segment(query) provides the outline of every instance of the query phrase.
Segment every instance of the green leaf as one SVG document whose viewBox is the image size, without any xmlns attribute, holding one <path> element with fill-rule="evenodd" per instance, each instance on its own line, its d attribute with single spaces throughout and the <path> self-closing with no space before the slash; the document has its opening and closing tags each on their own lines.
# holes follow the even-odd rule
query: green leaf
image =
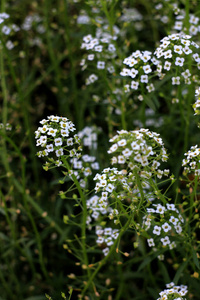
<svg viewBox="0 0 200 300">
<path fill-rule="evenodd" d="M 197 257 L 196 253 L 194 249 L 192 249 L 192 252 L 193 260 L 198 269 L 200 269 L 199 261 Z"/>
<path fill-rule="evenodd" d="M 163 277 L 166 283 L 171 281 L 170 276 L 169 277 L 168 271 L 165 265 L 162 261 L 158 261 L 158 265 L 159 265 L 161 272 L 162 270 Z"/>
<path fill-rule="evenodd" d="M 189 260 L 188 260 L 184 262 L 183 262 L 178 269 L 174 277 L 173 281 L 175 284 L 175 286 L 178 282 L 178 281 L 182 274 L 185 268 L 189 262 Z"/>
</svg>

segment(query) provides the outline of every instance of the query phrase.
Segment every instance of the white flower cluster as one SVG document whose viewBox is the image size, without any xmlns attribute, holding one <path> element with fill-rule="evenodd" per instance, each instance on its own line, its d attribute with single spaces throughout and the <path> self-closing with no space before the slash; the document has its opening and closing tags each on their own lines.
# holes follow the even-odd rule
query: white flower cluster
<svg viewBox="0 0 200 300">
<path fill-rule="evenodd" d="M 195 112 L 194 116 L 195 115 L 196 115 L 200 114 L 200 109 L 199 111 L 200 105 L 200 87 L 196 89 L 195 92 L 195 96 L 196 100 L 194 104 L 193 103 L 193 108 Z"/>
<path fill-rule="evenodd" d="M 154 53 L 160 62 L 157 64 L 157 68 L 156 72 L 159 78 L 163 79 L 167 71 L 173 71 L 170 73 L 174 74 L 176 69 L 179 68 L 180 72 L 176 76 L 172 77 L 172 85 L 181 85 L 181 79 L 183 79 L 185 84 L 190 84 L 193 82 L 192 75 L 189 70 L 189 64 L 191 57 L 195 61 L 198 69 L 200 69 L 200 59 L 199 55 L 196 51 L 199 47 L 194 41 L 190 41 L 191 37 L 190 35 L 186 35 L 182 33 L 178 33 L 176 34 L 172 34 L 165 37 L 160 41 L 161 43 Z M 160 60 L 161 58 L 165 61 Z"/>
<path fill-rule="evenodd" d="M 124 59 L 123 63 L 129 67 L 130 68 L 123 68 L 121 72 L 120 73 L 121 76 L 127 76 L 132 78 L 133 79 L 130 84 L 126 84 L 125 87 L 125 92 L 129 92 L 131 90 L 138 90 L 141 84 L 144 85 L 149 93 L 155 90 L 153 83 L 150 83 L 150 76 L 152 72 L 152 66 L 154 62 L 155 66 L 158 62 L 155 58 L 152 58 L 152 52 L 148 51 L 142 51 L 136 50 L 138 51 L 133 52 L 130 56 Z"/>
<path fill-rule="evenodd" d="M 133 22 L 140 21 L 144 18 L 143 17 L 136 8 L 124 8 L 123 12 L 120 18 L 121 21 L 126 22 Z M 137 25 L 136 28 L 137 30 Z"/>
<path fill-rule="evenodd" d="M 200 31 L 199 17 L 195 16 L 194 14 L 190 14 L 189 19 L 189 34 L 193 36 L 197 35 Z M 176 20 L 173 29 L 179 31 L 184 31 L 185 12 L 184 10 L 180 10 L 180 14 L 176 16 Z"/>
<path fill-rule="evenodd" d="M 166 284 L 167 289 L 166 289 L 159 293 L 160 297 L 156 300 L 171 300 L 169 299 L 178 300 L 186 300 L 186 298 L 184 296 L 188 293 L 188 289 L 186 285 L 174 286 L 176 285 L 172 282 L 168 284 Z"/>
<path fill-rule="evenodd" d="M 3 23 L 8 19 L 11 17 L 6 13 L 2 12 L 4 13 L 0 13 L 0 19 L 1 29 L 1 33 L 4 35 L 8 36 L 12 34 L 13 32 L 17 32 L 21 29 L 15 24 L 6 24 L 7 22 L 4 24 L 1 23 Z M 7 40 L 5 44 L 7 49 L 10 50 L 14 48 L 14 44 L 11 40 Z"/>
<path fill-rule="evenodd" d="M 23 30 L 27 31 L 31 30 L 34 25 L 36 25 L 36 31 L 41 34 L 45 32 L 45 28 L 42 24 L 43 19 L 37 14 L 34 14 L 26 16 L 26 18 L 25 18 L 23 23 L 21 27 L 22 27 Z"/>
<path fill-rule="evenodd" d="M 145 111 L 145 115 L 146 121 L 145 123 L 146 127 L 160 128 L 163 125 L 164 121 L 162 116 L 158 117 L 157 116 L 154 110 L 150 108 L 146 108 Z M 139 120 L 135 119 L 133 122 L 133 123 L 135 126 L 136 127 L 141 128 L 143 127 L 143 123 Z"/>
<path fill-rule="evenodd" d="M 68 158 L 69 157 L 73 157 L 80 158 L 81 155 L 79 151 L 81 150 L 79 137 L 76 135 L 70 136 L 70 134 L 76 130 L 74 124 L 66 118 L 52 115 L 47 117 L 48 119 L 44 119 L 39 123 L 43 125 L 35 131 L 36 145 L 42 147 L 43 149 L 37 152 L 38 157 L 48 157 L 48 161 L 56 166 L 59 166 L 63 164 L 62 157 Z"/>
<path fill-rule="evenodd" d="M 182 165 L 184 168 L 184 173 L 187 174 L 190 172 L 194 173 L 197 177 L 198 176 L 200 175 L 200 147 L 199 149 L 197 145 L 193 146 L 192 146 L 189 151 L 184 154 L 187 157 L 182 161 Z"/>
<path fill-rule="evenodd" d="M 92 156 L 85 154 L 86 155 L 82 155 L 81 158 L 73 157 L 70 161 L 72 165 L 72 170 L 69 171 L 70 178 L 73 173 L 79 181 L 82 188 L 86 188 L 87 180 L 87 178 L 91 175 L 92 175 L 93 170 L 99 170 L 99 163 L 95 161 L 97 159 L 93 156 Z"/>
<path fill-rule="evenodd" d="M 1 13 L 0 14 L 0 24 L 1 24 L 7 19 L 10 17 L 7 13 L 3 12 Z"/>
<path fill-rule="evenodd" d="M 87 201 L 87 204 L 88 208 L 92 214 L 92 218 L 97 219 L 99 216 L 99 214 L 106 215 L 104 214 L 109 213 L 110 220 L 111 218 L 112 220 L 114 215 L 118 216 L 118 211 L 115 207 L 114 209 L 109 206 L 108 198 L 112 195 L 112 192 L 116 189 L 117 185 L 122 184 L 124 189 L 128 189 L 128 186 L 122 171 L 119 171 L 115 168 L 107 168 L 103 170 L 101 174 L 97 173 L 94 178 L 95 181 L 97 181 L 95 188 L 96 193 L 101 191 L 101 195 L 100 197 L 95 195 Z"/>
<path fill-rule="evenodd" d="M 130 170 L 136 169 L 142 171 L 147 171 L 149 179 L 152 175 L 156 175 L 158 178 L 162 178 L 163 175 L 167 176 L 169 174 L 169 170 L 164 170 L 159 169 L 161 162 L 159 161 L 166 162 L 168 157 L 164 144 L 158 133 L 152 132 L 147 129 L 141 128 L 141 129 L 129 132 L 124 130 L 118 131 L 118 134 L 111 139 L 110 140 L 113 144 L 108 151 L 108 153 L 115 154 L 119 154 L 112 157 L 111 164 L 127 164 Z"/>
<path fill-rule="evenodd" d="M 87 126 L 82 130 L 77 133 L 78 137 L 79 136 L 83 143 L 83 146 L 85 146 L 89 148 L 90 149 L 97 149 L 97 133 L 100 132 L 100 128 L 98 128 L 95 126 L 90 126 L 92 127 Z"/>
<path fill-rule="evenodd" d="M 105 70 L 105 69 L 110 73 L 114 73 L 115 69 L 112 63 L 112 59 L 116 57 L 116 49 L 113 41 L 117 39 L 117 34 L 119 33 L 119 29 L 115 26 L 113 28 L 113 35 L 109 34 L 109 30 L 107 25 L 106 25 L 101 28 L 98 28 L 96 32 L 96 36 L 94 37 L 93 38 L 90 34 L 84 37 L 83 38 L 83 42 L 80 49 L 84 49 L 90 52 L 81 61 L 80 65 L 82 66 L 82 70 L 83 70 L 87 69 L 88 63 L 94 62 L 92 63 L 95 64 L 95 69 L 101 70 Z M 86 85 L 88 85 L 92 83 L 98 79 L 98 78 L 95 74 L 91 74 L 89 78 L 86 79 Z"/>
<path fill-rule="evenodd" d="M 95 230 L 98 237 L 96 241 L 98 245 L 103 246 L 104 246 L 103 250 L 101 251 L 103 252 L 105 256 L 109 253 L 109 247 L 111 247 L 112 246 L 114 242 L 117 238 L 119 234 L 119 230 L 117 229 L 113 229 L 110 227 L 103 228 L 100 226 L 96 226 Z"/>
<path fill-rule="evenodd" d="M 97 181 L 95 188 L 96 192 L 100 192 L 100 196 L 96 195 L 92 196 L 91 198 L 87 200 L 88 217 L 87 220 L 88 227 L 91 228 L 92 217 L 96 221 L 97 219 L 99 223 L 99 221 L 101 216 L 108 218 L 108 221 L 111 220 L 117 225 L 119 222 L 119 211 L 121 208 L 117 201 L 116 196 L 120 202 L 127 198 L 127 192 L 131 193 L 131 190 L 127 182 L 125 174 L 119 171 L 115 168 L 105 168 L 101 174 L 96 174 L 93 180 Z M 96 233 L 98 237 L 97 244 L 101 245 L 102 244 L 107 246 L 103 250 L 104 255 L 107 255 L 109 251 L 109 247 L 113 244 L 118 235 L 119 229 L 113 229 L 101 226 L 96 226 Z M 121 191 L 123 195 L 119 194 L 121 193 L 117 191 L 117 187 Z M 126 212 L 124 213 L 128 213 L 128 206 Z"/>
<path fill-rule="evenodd" d="M 166 246 L 172 249 L 176 247 L 176 243 L 172 240 L 174 235 L 181 235 L 183 230 L 181 223 L 184 223 L 184 220 L 179 211 L 174 204 L 167 203 L 166 205 L 160 204 L 152 204 L 152 207 L 147 208 L 147 214 L 143 218 L 143 222 L 142 226 L 145 231 L 152 237 L 147 240 L 149 247 L 153 247 L 155 250 L 155 247 L 164 247 Z"/>
</svg>

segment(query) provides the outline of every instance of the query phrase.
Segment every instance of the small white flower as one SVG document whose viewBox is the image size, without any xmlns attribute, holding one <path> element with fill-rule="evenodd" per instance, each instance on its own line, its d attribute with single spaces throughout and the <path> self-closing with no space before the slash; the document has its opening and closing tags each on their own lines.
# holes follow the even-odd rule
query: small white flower
<svg viewBox="0 0 200 300">
<path fill-rule="evenodd" d="M 182 57 L 176 57 L 175 64 L 177 66 L 183 66 L 184 60 L 186 60 Z"/>
<path fill-rule="evenodd" d="M 183 49 L 183 52 L 187 55 L 193 52 L 192 51 L 188 46 L 187 47 L 186 45 Z"/>
<path fill-rule="evenodd" d="M 129 73 L 129 75 L 131 78 L 135 78 L 138 73 L 138 70 L 137 70 L 133 68 L 132 68 Z"/>
<path fill-rule="evenodd" d="M 156 225 L 154 227 L 153 234 L 160 235 L 161 231 L 161 227 L 160 227 Z"/>
<path fill-rule="evenodd" d="M 168 50 L 163 53 L 164 55 L 164 57 L 165 59 L 173 57 L 172 56 L 172 51 L 170 50 Z"/>
<path fill-rule="evenodd" d="M 149 238 L 151 239 L 147 239 L 148 246 L 150 247 L 154 247 L 155 245 L 153 238 Z"/>
<path fill-rule="evenodd" d="M 140 79 L 141 83 L 148 83 L 148 75 L 141 75 L 141 78 Z"/>
<path fill-rule="evenodd" d="M 171 243 L 170 242 L 170 241 L 168 236 L 167 236 L 163 238 L 161 238 L 161 243 L 162 241 L 163 246 L 165 246 Z"/>
<path fill-rule="evenodd" d="M 135 81 L 131 81 L 131 88 L 135 90 L 137 90 L 139 85 L 139 82 Z"/>
<path fill-rule="evenodd" d="M 172 85 L 180 85 L 180 76 L 176 76 L 178 77 L 172 77 Z"/>
<path fill-rule="evenodd" d="M 164 231 L 165 232 L 169 232 L 167 231 L 171 230 L 171 227 L 166 221 L 162 226 L 162 227 Z"/>
<path fill-rule="evenodd" d="M 110 183 L 109 183 L 106 188 L 106 192 L 107 191 L 111 193 L 113 191 L 114 187 L 114 185 L 113 185 Z"/>
<path fill-rule="evenodd" d="M 149 74 L 152 70 L 150 66 L 151 65 L 145 65 L 147 66 L 143 66 L 143 71 L 144 69 L 145 74 Z"/>
<path fill-rule="evenodd" d="M 125 139 L 123 139 L 119 141 L 116 143 L 120 146 L 125 146 L 127 143 Z"/>
<path fill-rule="evenodd" d="M 109 248 L 107 247 L 102 250 L 105 256 L 107 256 L 109 252 Z"/>
<path fill-rule="evenodd" d="M 105 62 L 103 61 L 98 61 L 97 64 L 97 69 L 105 69 Z"/>
<path fill-rule="evenodd" d="M 68 138 L 67 141 L 67 146 L 72 146 L 73 144 L 73 138 Z"/>
<path fill-rule="evenodd" d="M 49 152 L 53 152 L 54 150 L 53 144 L 50 144 L 46 146 L 47 151 Z"/>
<path fill-rule="evenodd" d="M 63 155 L 63 149 L 61 148 L 55 151 L 57 157 L 59 157 Z"/>
<path fill-rule="evenodd" d="M 155 90 L 154 85 L 151 83 L 150 85 L 146 86 L 147 89 L 149 93 Z"/>
<path fill-rule="evenodd" d="M 57 132 L 57 129 L 49 128 L 47 134 L 52 136 L 55 137 Z"/>
<path fill-rule="evenodd" d="M 180 54 L 182 54 L 183 50 L 182 52 L 182 46 L 180 45 L 174 45 L 174 52 Z"/>
<path fill-rule="evenodd" d="M 57 138 L 54 140 L 55 146 L 61 146 L 63 144 L 62 139 L 63 138 Z"/>
<path fill-rule="evenodd" d="M 158 204 L 156 208 L 156 213 L 163 214 L 165 211 L 166 210 L 165 207 L 160 204 Z"/>
</svg>

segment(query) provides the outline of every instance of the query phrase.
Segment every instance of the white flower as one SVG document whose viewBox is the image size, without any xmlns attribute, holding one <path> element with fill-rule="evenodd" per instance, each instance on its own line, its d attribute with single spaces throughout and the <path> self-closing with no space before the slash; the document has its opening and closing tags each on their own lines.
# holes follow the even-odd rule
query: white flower
<svg viewBox="0 0 200 300">
<path fill-rule="evenodd" d="M 138 70 L 137 70 L 133 68 L 132 68 L 129 73 L 129 76 L 133 78 L 135 78 L 138 73 Z"/>
<path fill-rule="evenodd" d="M 153 234 L 160 235 L 161 229 L 162 228 L 156 225 L 154 227 Z"/>
<path fill-rule="evenodd" d="M 53 152 L 54 150 L 53 144 L 48 144 L 46 147 L 47 151 L 49 152 Z"/>
<path fill-rule="evenodd" d="M 174 45 L 174 52 L 180 54 L 182 54 L 183 50 L 182 52 L 182 46 L 180 45 Z"/>
<path fill-rule="evenodd" d="M 143 69 L 145 73 L 146 74 L 150 73 L 152 70 L 150 66 L 151 65 L 145 65 L 147 66 L 143 66 Z"/>
<path fill-rule="evenodd" d="M 103 48 L 103 46 L 102 45 L 98 45 L 94 47 L 94 50 L 97 52 L 102 52 Z"/>
<path fill-rule="evenodd" d="M 175 225 L 176 232 L 180 234 L 182 232 L 182 228 L 179 222 L 177 225 Z"/>
<path fill-rule="evenodd" d="M 98 61 L 97 64 L 97 69 L 104 69 L 105 67 L 105 62 L 103 61 Z"/>
<path fill-rule="evenodd" d="M 183 66 L 184 60 L 186 60 L 182 57 L 176 57 L 175 64 L 175 65 L 179 66 Z"/>
<path fill-rule="evenodd" d="M 171 227 L 166 221 L 162 226 L 162 227 L 164 231 L 165 232 L 169 232 L 167 231 L 171 230 Z"/>
<path fill-rule="evenodd" d="M 163 53 L 164 55 L 164 57 L 165 59 L 173 57 L 172 56 L 172 51 L 170 50 L 168 50 Z"/>
<path fill-rule="evenodd" d="M 180 85 L 180 76 L 176 76 L 178 77 L 172 77 L 172 85 Z"/>
<path fill-rule="evenodd" d="M 57 129 L 49 128 L 47 134 L 52 136 L 55 137 L 57 132 Z"/>
<path fill-rule="evenodd" d="M 146 75 L 141 75 L 141 78 L 140 79 L 141 83 L 148 83 L 148 76 Z"/>
<path fill-rule="evenodd" d="M 171 62 L 167 61 L 165 61 L 164 68 L 165 69 L 168 71 L 170 70 L 171 66 Z"/>
<path fill-rule="evenodd" d="M 109 248 L 107 247 L 102 250 L 105 256 L 107 256 L 109 252 Z"/>
<path fill-rule="evenodd" d="M 123 139 L 117 142 L 119 143 L 116 143 L 120 146 L 125 146 L 127 143 L 125 139 Z"/>
<path fill-rule="evenodd" d="M 63 155 L 63 149 L 61 148 L 55 151 L 57 157 L 59 157 Z"/>
<path fill-rule="evenodd" d="M 130 70 L 126 68 L 125 69 L 124 67 L 120 73 L 121 76 L 129 76 L 130 74 Z"/>
<path fill-rule="evenodd" d="M 147 89 L 149 93 L 155 90 L 154 85 L 151 83 L 150 85 L 146 86 Z"/>
<path fill-rule="evenodd" d="M 55 146 L 61 146 L 63 144 L 62 139 L 63 138 L 57 138 L 54 140 Z"/>
<path fill-rule="evenodd" d="M 87 58 L 88 60 L 92 61 L 94 58 L 94 54 L 89 54 Z"/>
<path fill-rule="evenodd" d="M 161 238 L 161 243 L 162 241 L 163 246 L 165 246 L 171 243 L 170 242 L 170 241 L 168 236 L 167 236 L 163 238 Z"/>
<path fill-rule="evenodd" d="M 187 47 L 186 45 L 183 49 L 183 52 L 187 55 L 193 52 L 192 51 L 188 46 Z"/>
<path fill-rule="evenodd" d="M 139 82 L 135 81 L 131 81 L 131 88 L 135 90 L 137 90 L 139 85 Z"/>
<path fill-rule="evenodd" d="M 163 214 L 165 211 L 165 207 L 160 204 L 157 204 L 156 211 L 156 213 Z M 155 206 L 156 206 L 156 205 L 155 204 Z"/>
<path fill-rule="evenodd" d="M 109 183 L 106 188 L 106 192 L 107 191 L 111 193 L 113 191 L 114 187 L 114 185 L 113 185 L 110 183 Z"/>
<path fill-rule="evenodd" d="M 147 239 L 148 246 L 150 247 L 154 247 L 155 245 L 153 238 L 149 238 L 151 239 Z"/>
</svg>

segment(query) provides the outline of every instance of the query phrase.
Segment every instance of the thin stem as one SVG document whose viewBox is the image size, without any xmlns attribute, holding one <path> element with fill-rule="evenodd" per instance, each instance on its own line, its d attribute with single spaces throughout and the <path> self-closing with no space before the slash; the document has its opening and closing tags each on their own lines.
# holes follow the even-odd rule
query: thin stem
<svg viewBox="0 0 200 300">
<path fill-rule="evenodd" d="M 88 267 L 88 258 L 86 248 L 86 227 L 87 213 L 87 209 L 85 196 L 79 182 L 74 174 L 71 175 L 71 176 L 76 186 L 80 196 L 82 204 L 83 209 L 83 213 L 81 230 L 82 244 L 81 242 L 83 254 L 83 261 L 84 263 L 87 267 L 87 274 L 89 279 L 90 277 L 90 270 Z M 62 159 L 62 160 L 64 164 L 68 170 L 72 170 L 71 169 L 67 161 L 63 156 Z"/>
<path fill-rule="evenodd" d="M 112 245 L 110 250 L 107 256 L 106 256 L 98 263 L 98 267 L 96 269 L 91 275 L 87 283 L 82 292 L 82 296 L 84 296 L 86 292 L 92 283 L 95 277 L 108 260 L 113 252 L 115 250 L 119 240 L 120 240 L 121 237 L 128 228 L 130 223 L 132 220 L 133 216 L 131 215 L 130 215 L 127 222 L 126 223 L 123 228 L 122 227 L 118 237 L 115 241 L 113 245 Z"/>
</svg>

